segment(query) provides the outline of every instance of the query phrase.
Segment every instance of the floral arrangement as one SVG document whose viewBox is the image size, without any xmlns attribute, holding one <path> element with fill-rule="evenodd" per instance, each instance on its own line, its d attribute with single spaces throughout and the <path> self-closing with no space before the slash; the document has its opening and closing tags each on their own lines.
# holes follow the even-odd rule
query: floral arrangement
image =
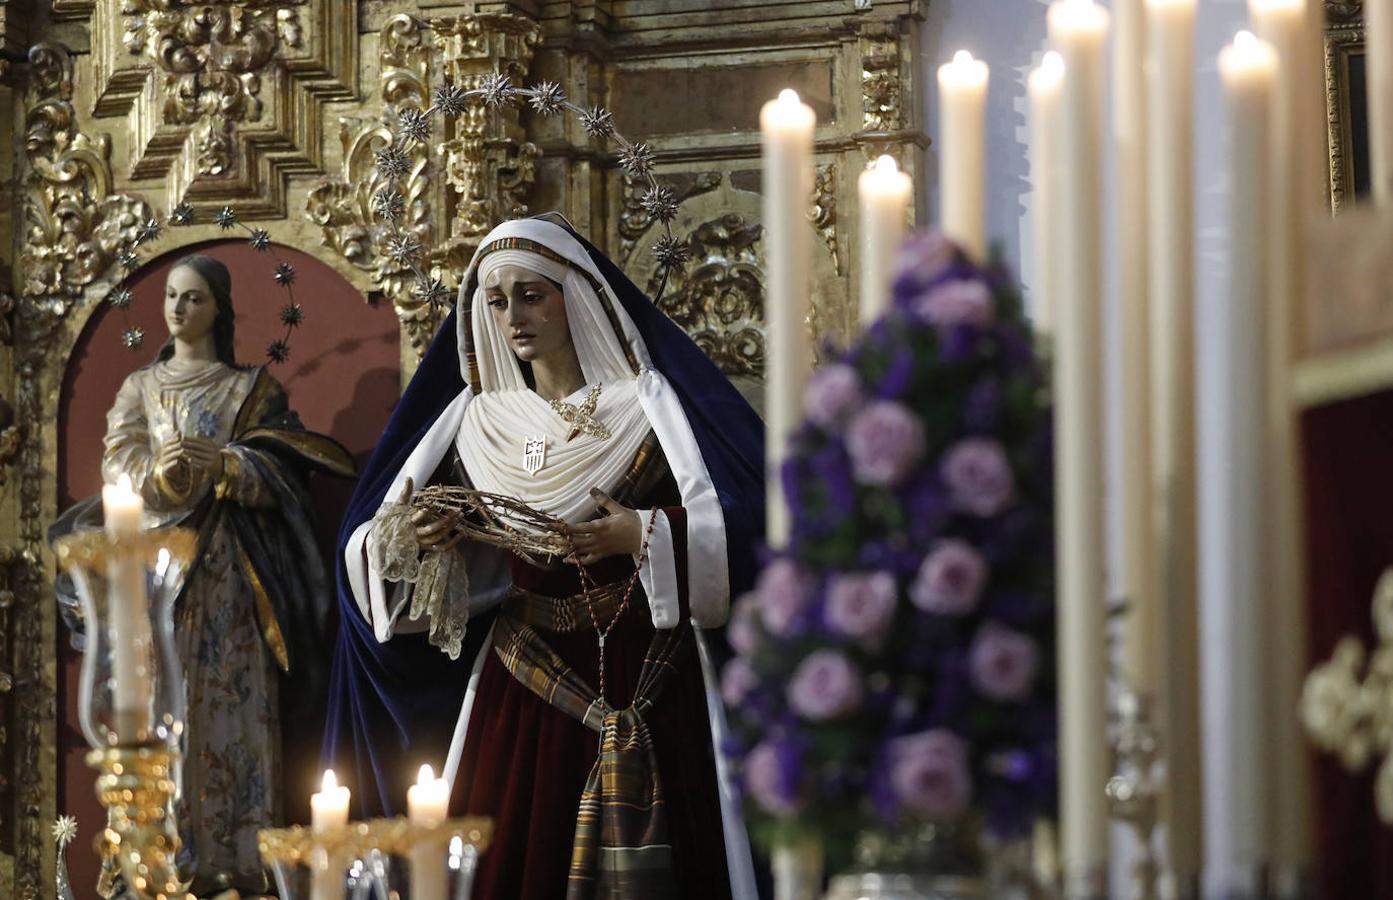
<svg viewBox="0 0 1393 900">
<path fill-rule="evenodd" d="M 1000 269 L 974 266 L 959 249 L 933 233 L 911 239 L 898 258 L 891 308 L 835 362 L 814 372 L 806 392 L 805 421 L 795 435 L 782 475 L 793 523 L 789 547 L 767 561 L 754 590 L 736 602 L 727 636 L 736 654 L 722 670 L 721 688 L 731 719 L 746 801 L 757 840 L 773 846 L 816 834 L 834 859 L 860 834 L 892 835 L 921 824 L 970 824 L 1004 840 L 1021 835 L 1054 809 L 1056 786 L 1051 430 L 1045 378 L 1016 292 Z"/>
</svg>

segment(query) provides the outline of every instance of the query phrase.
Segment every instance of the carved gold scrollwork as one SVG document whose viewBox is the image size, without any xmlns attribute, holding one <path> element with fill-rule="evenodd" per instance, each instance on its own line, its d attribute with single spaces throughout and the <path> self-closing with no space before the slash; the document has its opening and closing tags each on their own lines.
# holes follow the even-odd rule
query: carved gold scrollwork
<svg viewBox="0 0 1393 900">
<path fill-rule="evenodd" d="M 377 118 L 345 120 L 343 129 L 344 163 L 342 178 L 321 184 L 309 193 L 307 216 L 322 228 L 324 243 L 367 272 L 393 304 L 412 349 L 423 354 L 444 313 L 414 295 L 412 272 L 386 254 L 386 242 L 390 235 L 373 203 L 383 184 L 375 170 L 373 152 L 390 140 L 392 120 L 403 109 L 428 107 L 432 64 L 438 61 L 441 78 L 465 90 L 476 87 L 484 75 L 500 71 L 522 81 L 542 35 L 536 23 L 509 14 L 467 15 L 424 23 L 403 13 L 385 22 L 379 40 L 382 112 Z M 413 233 L 424 245 L 431 246 L 430 274 L 453 289 L 482 237 L 499 221 L 527 214 L 526 198 L 535 180 L 538 149 L 524 140 L 516 108 L 491 111 L 474 104 L 451 124 L 434 155 L 422 144 L 408 148 L 413 169 L 399 184 L 405 207 L 401 230 Z M 447 221 L 449 234 L 437 241 L 430 233 L 431 222 Z M 426 176 L 430 165 L 441 165 L 444 178 L 431 185 Z M 446 210 L 444 215 L 431 215 L 436 205 Z"/>
<path fill-rule="evenodd" d="M 177 0 L 114 0 L 96 5 L 92 22 L 92 53 L 97 82 L 95 110 L 98 115 L 129 115 L 132 178 L 167 177 L 170 197 L 210 211 L 234 200 L 243 219 L 284 215 L 284 180 L 290 173 L 320 172 L 322 118 L 318 105 L 328 99 L 349 99 L 356 95 L 356 4 L 335 0 L 221 0 L 199 3 Z"/>
<path fill-rule="evenodd" d="M 639 240 L 654 224 L 652 216 L 643 206 L 642 199 L 649 186 L 648 180 L 625 173 L 621 175 L 622 200 L 617 230 L 621 240 L 616 262 L 622 266 L 627 265 Z M 708 172 L 664 174 L 663 185 L 673 191 L 676 200 L 679 204 L 689 199 L 715 190 L 721 186 L 723 174 L 715 171 Z"/>
<path fill-rule="evenodd" d="M 359 268 L 372 273 L 373 283 L 392 301 L 413 343 L 423 349 L 434 329 L 421 321 L 420 306 L 409 293 L 414 279 L 408 266 L 392 258 L 385 248 L 390 235 L 374 205 L 374 198 L 385 186 L 374 165 L 374 152 L 391 141 L 391 121 L 400 109 L 427 107 L 430 52 L 426 29 L 420 21 L 404 14 L 391 18 L 381 30 L 379 44 L 380 86 L 383 111 L 376 119 L 344 118 L 341 133 L 344 149 L 343 178 L 325 181 L 308 193 L 306 216 L 321 227 L 324 243 Z M 431 200 L 426 172 L 429 161 L 428 148 L 417 143 L 407 150 L 412 165 L 409 175 L 398 183 L 404 207 L 402 229 L 428 245 L 430 239 Z"/>
<path fill-rule="evenodd" d="M 763 332 L 763 290 L 764 274 L 757 247 L 763 227 L 732 213 L 698 226 L 686 237 L 694 261 L 687 269 L 674 271 L 660 301 L 660 308 L 682 328 L 728 376 L 763 377 L 766 345 Z M 655 274 L 647 287 L 650 295 L 657 292 L 659 275 Z"/>
<path fill-rule="evenodd" d="M 1362 0 L 1325 0 L 1327 19 L 1330 23 L 1353 22 L 1358 22 L 1362 20 L 1362 10 L 1363 4 Z"/>
<path fill-rule="evenodd" d="M 46 333 L 61 320 L 88 287 L 108 270 L 120 249 L 133 243 L 138 223 L 152 215 L 149 205 L 126 194 L 112 194 L 109 136 L 90 136 L 79 131 L 72 101 L 72 62 L 66 50 L 54 44 L 39 44 L 30 50 L 31 79 L 24 145 L 30 173 L 24 215 L 24 246 L 18 262 L 22 278 L 19 316 L 33 330 Z"/>
<path fill-rule="evenodd" d="M 880 23 L 865 27 L 860 38 L 860 48 L 862 64 L 862 127 L 868 132 L 894 132 L 906 127 L 903 112 L 902 81 L 900 75 L 901 54 L 898 34 L 891 25 Z"/>
<path fill-rule="evenodd" d="M 841 261 L 838 247 L 836 191 L 837 187 L 837 171 L 835 163 L 817 168 L 810 216 L 811 221 L 826 245 L 831 258 L 834 272 L 839 276 L 842 272 Z"/>
<path fill-rule="evenodd" d="M 536 179 L 536 163 L 542 153 L 534 144 L 526 141 L 516 110 L 509 108 L 492 111 L 475 105 L 454 121 L 455 132 L 443 146 L 446 179 L 452 191 L 447 200 L 452 206 L 450 233 L 433 252 L 433 262 L 452 272 L 463 270 L 483 236 L 498 222 L 527 215 L 526 199 Z M 467 90 L 479 87 L 485 75 L 498 71 L 517 83 L 524 82 L 542 33 L 536 24 L 520 17 L 500 14 L 463 16 L 433 22 L 433 32 L 445 79 Z"/>
</svg>

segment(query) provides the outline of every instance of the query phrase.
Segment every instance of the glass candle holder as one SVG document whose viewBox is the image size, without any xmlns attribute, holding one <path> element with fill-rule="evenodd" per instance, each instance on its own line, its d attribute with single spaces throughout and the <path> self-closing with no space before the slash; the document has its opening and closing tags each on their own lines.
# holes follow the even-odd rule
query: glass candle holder
<svg viewBox="0 0 1393 900">
<path fill-rule="evenodd" d="M 77 590 L 87 643 L 82 662 L 79 689 L 79 718 L 84 735 L 93 749 L 158 744 L 177 751 L 185 720 L 183 677 L 174 642 L 173 610 L 196 546 L 196 535 L 185 529 L 165 529 L 115 536 L 102 532 L 87 532 L 62 538 L 55 546 L 59 564 L 71 575 Z"/>
</svg>

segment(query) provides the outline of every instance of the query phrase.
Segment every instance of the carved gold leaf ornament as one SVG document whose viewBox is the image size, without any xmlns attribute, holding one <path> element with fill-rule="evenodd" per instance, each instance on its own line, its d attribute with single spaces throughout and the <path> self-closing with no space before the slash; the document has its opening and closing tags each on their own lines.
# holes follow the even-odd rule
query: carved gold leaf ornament
<svg viewBox="0 0 1393 900">
<path fill-rule="evenodd" d="M 698 226 L 681 242 L 695 261 L 689 268 L 672 270 L 666 291 L 658 304 L 728 376 L 762 377 L 764 369 L 763 290 L 764 274 L 757 247 L 763 228 L 731 213 Z M 647 288 L 655 294 L 661 273 L 654 273 Z"/>
<path fill-rule="evenodd" d="M 1393 825 L 1393 567 L 1382 574 L 1374 591 L 1372 615 L 1379 642 L 1366 664 L 1366 652 L 1358 637 L 1345 637 L 1338 643 L 1330 659 L 1314 668 L 1306 678 L 1301 703 L 1301 717 L 1308 734 L 1319 749 L 1335 755 L 1352 773 L 1364 769 L 1375 755 L 1383 757 L 1375 783 L 1375 800 L 1381 820 Z"/>
</svg>

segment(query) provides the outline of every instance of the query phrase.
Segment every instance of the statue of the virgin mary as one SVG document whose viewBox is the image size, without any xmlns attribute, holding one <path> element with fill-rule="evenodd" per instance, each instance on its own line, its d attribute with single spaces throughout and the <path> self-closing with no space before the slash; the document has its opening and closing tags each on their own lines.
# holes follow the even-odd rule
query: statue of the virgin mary
<svg viewBox="0 0 1393 900">
<path fill-rule="evenodd" d="M 702 351 L 604 256 L 566 225 L 541 218 L 501 224 L 483 240 L 462 282 L 459 301 L 415 374 L 362 477 L 339 538 L 339 591 L 344 623 L 336 653 L 325 755 L 354 785 L 364 814 L 400 812 L 407 782 L 423 762 L 442 767 L 451 788 L 451 814 L 491 816 L 494 837 L 481 862 L 475 896 L 487 898 L 753 898 L 757 895 L 743 822 L 719 749 L 725 722 L 713 674 L 732 591 L 744 591 L 754 575 L 754 549 L 763 532 L 763 435 L 758 416 Z M 412 506 L 412 491 L 450 486 L 511 498 L 563 530 L 570 553 L 548 564 L 482 540 L 458 540 L 457 520 Z"/>
</svg>

